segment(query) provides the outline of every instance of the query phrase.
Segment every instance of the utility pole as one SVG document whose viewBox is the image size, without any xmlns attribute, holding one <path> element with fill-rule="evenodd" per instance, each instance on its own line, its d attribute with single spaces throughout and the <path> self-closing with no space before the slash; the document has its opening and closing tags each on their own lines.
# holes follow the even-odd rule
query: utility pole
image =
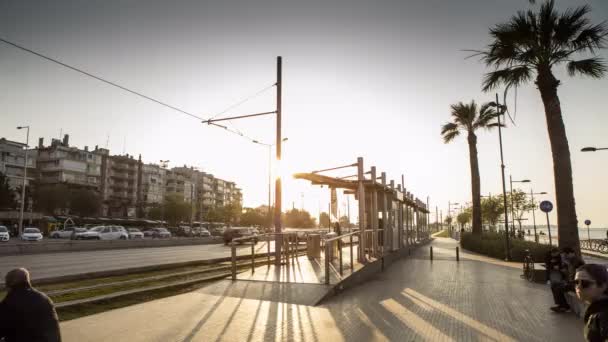
<svg viewBox="0 0 608 342">
<path fill-rule="evenodd" d="M 23 230 L 24 206 L 25 204 L 25 193 L 27 178 L 27 162 L 28 156 L 27 151 L 29 144 L 29 132 L 30 126 L 20 126 L 16 128 L 20 130 L 20 129 L 27 128 L 26 140 L 26 144 L 24 150 L 23 180 L 21 192 L 21 202 L 19 220 L 19 231 L 18 233 L 21 237 Z"/>
<path fill-rule="evenodd" d="M 506 196 L 505 169 L 503 153 L 502 140 L 501 125 L 501 115 L 502 115 L 497 92 L 496 95 L 496 104 L 498 124 L 499 140 L 500 149 L 501 165 L 502 186 L 503 190 L 503 200 L 505 220 L 505 252 L 506 262 L 511 260 L 510 250 L 508 212 L 507 200 Z"/>
<path fill-rule="evenodd" d="M 282 194 L 281 177 L 280 172 L 276 175 L 275 186 L 275 202 L 274 219 L 276 236 L 275 237 L 275 263 L 278 268 L 281 264 L 282 228 L 281 216 L 282 208 Z M 277 164 L 280 165 L 281 157 L 281 148 L 282 140 L 281 136 L 282 114 L 282 56 L 277 56 L 277 71 L 276 94 L 277 105 L 276 110 L 276 156 Z"/>
</svg>

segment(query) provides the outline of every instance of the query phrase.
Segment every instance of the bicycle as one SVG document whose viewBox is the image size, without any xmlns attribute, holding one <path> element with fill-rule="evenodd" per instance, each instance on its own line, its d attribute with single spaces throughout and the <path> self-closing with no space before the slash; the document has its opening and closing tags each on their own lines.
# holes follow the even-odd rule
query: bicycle
<svg viewBox="0 0 608 342">
<path fill-rule="evenodd" d="M 534 261 L 532 257 L 532 255 L 529 249 L 526 249 L 524 258 L 523 263 L 523 273 L 521 277 L 528 280 L 528 281 L 533 282 L 534 280 Z"/>
</svg>

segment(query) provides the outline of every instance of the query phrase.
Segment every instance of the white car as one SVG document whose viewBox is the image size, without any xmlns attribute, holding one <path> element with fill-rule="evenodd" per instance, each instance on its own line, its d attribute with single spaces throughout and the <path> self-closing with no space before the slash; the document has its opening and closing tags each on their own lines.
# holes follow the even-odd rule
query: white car
<svg viewBox="0 0 608 342">
<path fill-rule="evenodd" d="M 74 227 L 67 227 L 64 229 L 62 229 L 54 231 L 50 234 L 50 238 L 59 239 L 69 239 L 73 237 L 76 239 L 79 239 L 79 236 L 84 232 L 86 232 L 86 228 Z"/>
<path fill-rule="evenodd" d="M 129 238 L 129 235 L 123 226 L 96 226 L 81 234 L 79 238 L 82 239 L 105 240 L 115 240 L 119 239 L 126 240 Z"/>
<path fill-rule="evenodd" d="M 135 228 L 127 228 L 129 239 L 143 239 L 144 237 L 144 235 L 139 229 Z"/>
<path fill-rule="evenodd" d="M 0 241 L 4 242 L 8 242 L 10 239 L 10 235 L 8 231 L 7 227 L 3 226 L 0 226 Z"/>
<path fill-rule="evenodd" d="M 200 228 L 200 236 L 203 237 L 211 237 L 211 233 L 205 228 Z"/>
<path fill-rule="evenodd" d="M 21 240 L 28 241 L 40 241 L 44 238 L 43 237 L 39 229 L 37 228 L 36 228 L 29 227 L 24 229 L 22 234 L 21 236 Z"/>
</svg>

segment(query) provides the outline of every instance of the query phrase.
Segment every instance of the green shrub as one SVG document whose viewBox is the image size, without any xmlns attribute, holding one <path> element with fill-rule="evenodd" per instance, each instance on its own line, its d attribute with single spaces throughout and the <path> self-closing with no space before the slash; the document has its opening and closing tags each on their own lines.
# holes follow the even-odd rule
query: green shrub
<svg viewBox="0 0 608 342">
<path fill-rule="evenodd" d="M 505 235 L 500 233 L 484 232 L 480 237 L 469 232 L 461 233 L 461 238 L 460 243 L 463 249 L 478 253 L 495 258 L 505 260 Z M 525 254 L 525 250 L 529 249 L 535 262 L 544 262 L 545 256 L 550 249 L 548 245 L 535 244 L 534 242 L 511 238 L 510 243 L 511 257 L 513 261 L 523 262 Z"/>
</svg>

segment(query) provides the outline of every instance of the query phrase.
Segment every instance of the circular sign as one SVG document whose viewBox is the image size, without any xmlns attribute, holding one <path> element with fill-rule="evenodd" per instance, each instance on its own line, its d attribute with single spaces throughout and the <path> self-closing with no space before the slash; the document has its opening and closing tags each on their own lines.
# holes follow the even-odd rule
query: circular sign
<svg viewBox="0 0 608 342">
<path fill-rule="evenodd" d="M 545 201 L 547 200 L 543 201 L 542 201 L 539 206 L 541 211 L 545 212 L 546 213 L 551 212 L 553 208 L 553 204 L 549 201 Z"/>
<path fill-rule="evenodd" d="M 588 219 L 584 221 L 585 225 L 589 226 L 591 223 L 592 222 Z"/>
</svg>

